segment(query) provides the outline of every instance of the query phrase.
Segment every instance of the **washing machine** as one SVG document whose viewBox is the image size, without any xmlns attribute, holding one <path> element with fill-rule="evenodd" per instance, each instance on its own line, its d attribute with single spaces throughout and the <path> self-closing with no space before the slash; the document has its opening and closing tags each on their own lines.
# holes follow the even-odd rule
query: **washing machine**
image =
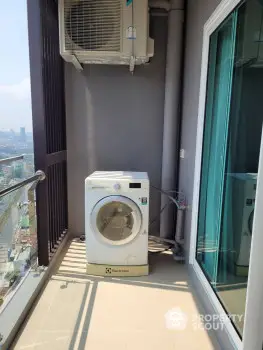
<svg viewBox="0 0 263 350">
<path fill-rule="evenodd" d="M 232 219 L 234 258 L 235 274 L 239 276 L 247 276 L 248 272 L 250 252 L 253 222 L 255 201 L 257 180 L 257 173 L 232 173 L 234 174 L 229 174 L 231 178 L 232 194 Z"/>
<path fill-rule="evenodd" d="M 115 271 L 120 273 L 129 272 L 130 270 L 124 267 L 131 266 L 148 266 L 148 237 L 149 215 L 149 181 L 147 173 L 143 172 L 105 172 L 97 171 L 88 177 L 85 181 L 85 228 L 87 260 L 88 264 L 104 265 L 106 272 L 110 273 Z M 123 266 L 122 270 L 116 268 L 112 270 L 112 266 Z"/>
</svg>

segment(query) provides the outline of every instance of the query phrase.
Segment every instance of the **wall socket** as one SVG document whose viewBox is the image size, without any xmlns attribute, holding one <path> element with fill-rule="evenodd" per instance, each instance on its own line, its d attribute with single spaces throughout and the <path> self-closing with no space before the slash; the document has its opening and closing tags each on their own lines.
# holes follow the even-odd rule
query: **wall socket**
<svg viewBox="0 0 263 350">
<path fill-rule="evenodd" d="M 185 149 L 180 149 L 180 158 L 184 159 L 185 157 L 185 153 L 186 153 Z"/>
</svg>

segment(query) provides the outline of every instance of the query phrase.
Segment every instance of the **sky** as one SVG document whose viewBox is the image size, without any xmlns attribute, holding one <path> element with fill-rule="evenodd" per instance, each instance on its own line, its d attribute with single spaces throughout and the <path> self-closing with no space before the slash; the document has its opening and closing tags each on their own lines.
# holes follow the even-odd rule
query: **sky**
<svg viewBox="0 0 263 350">
<path fill-rule="evenodd" d="M 6 1 L 1 1 L 0 22 L 0 130 L 5 129 L 13 129 L 17 132 L 21 126 L 25 126 L 27 131 L 32 131 L 32 125 L 31 99 L 30 88 L 29 50 L 28 45 L 27 11 L 26 0 L 10 0 Z"/>
</svg>

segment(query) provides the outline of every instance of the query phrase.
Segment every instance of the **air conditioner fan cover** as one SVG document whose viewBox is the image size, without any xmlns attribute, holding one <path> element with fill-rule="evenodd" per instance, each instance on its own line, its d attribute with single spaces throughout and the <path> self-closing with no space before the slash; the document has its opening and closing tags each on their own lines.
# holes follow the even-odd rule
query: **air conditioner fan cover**
<svg viewBox="0 0 263 350">
<path fill-rule="evenodd" d="M 120 27 L 121 23 L 121 0 L 66 0 L 64 16 L 65 23 L 66 49 L 68 50 L 91 51 L 120 51 L 121 32 Z"/>
</svg>

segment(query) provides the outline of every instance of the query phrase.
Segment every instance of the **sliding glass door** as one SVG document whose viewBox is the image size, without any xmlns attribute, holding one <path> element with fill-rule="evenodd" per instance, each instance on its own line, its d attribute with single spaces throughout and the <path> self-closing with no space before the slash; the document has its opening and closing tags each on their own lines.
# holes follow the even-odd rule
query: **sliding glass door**
<svg viewBox="0 0 263 350">
<path fill-rule="evenodd" d="M 230 103 L 233 71 L 233 57 L 235 42 L 236 14 L 234 14 L 211 36 L 210 47 L 209 73 L 208 86 L 206 119 L 204 134 L 203 154 L 200 205 L 199 210 L 198 241 L 197 258 L 212 283 L 215 283 L 217 279 L 218 253 L 220 237 L 220 223 L 222 204 L 225 165 L 226 159 L 226 148 L 228 131 Z"/>
<path fill-rule="evenodd" d="M 247 0 L 234 10 L 230 15 L 210 37 L 210 44 L 203 142 L 200 187 L 196 259 L 226 311 L 230 315 L 236 315 L 231 319 L 241 337 L 243 332 L 251 242 L 253 232 L 254 210 L 257 193 L 257 181 L 263 117 L 262 101 L 263 97 L 263 1 L 255 0 Z"/>
</svg>

